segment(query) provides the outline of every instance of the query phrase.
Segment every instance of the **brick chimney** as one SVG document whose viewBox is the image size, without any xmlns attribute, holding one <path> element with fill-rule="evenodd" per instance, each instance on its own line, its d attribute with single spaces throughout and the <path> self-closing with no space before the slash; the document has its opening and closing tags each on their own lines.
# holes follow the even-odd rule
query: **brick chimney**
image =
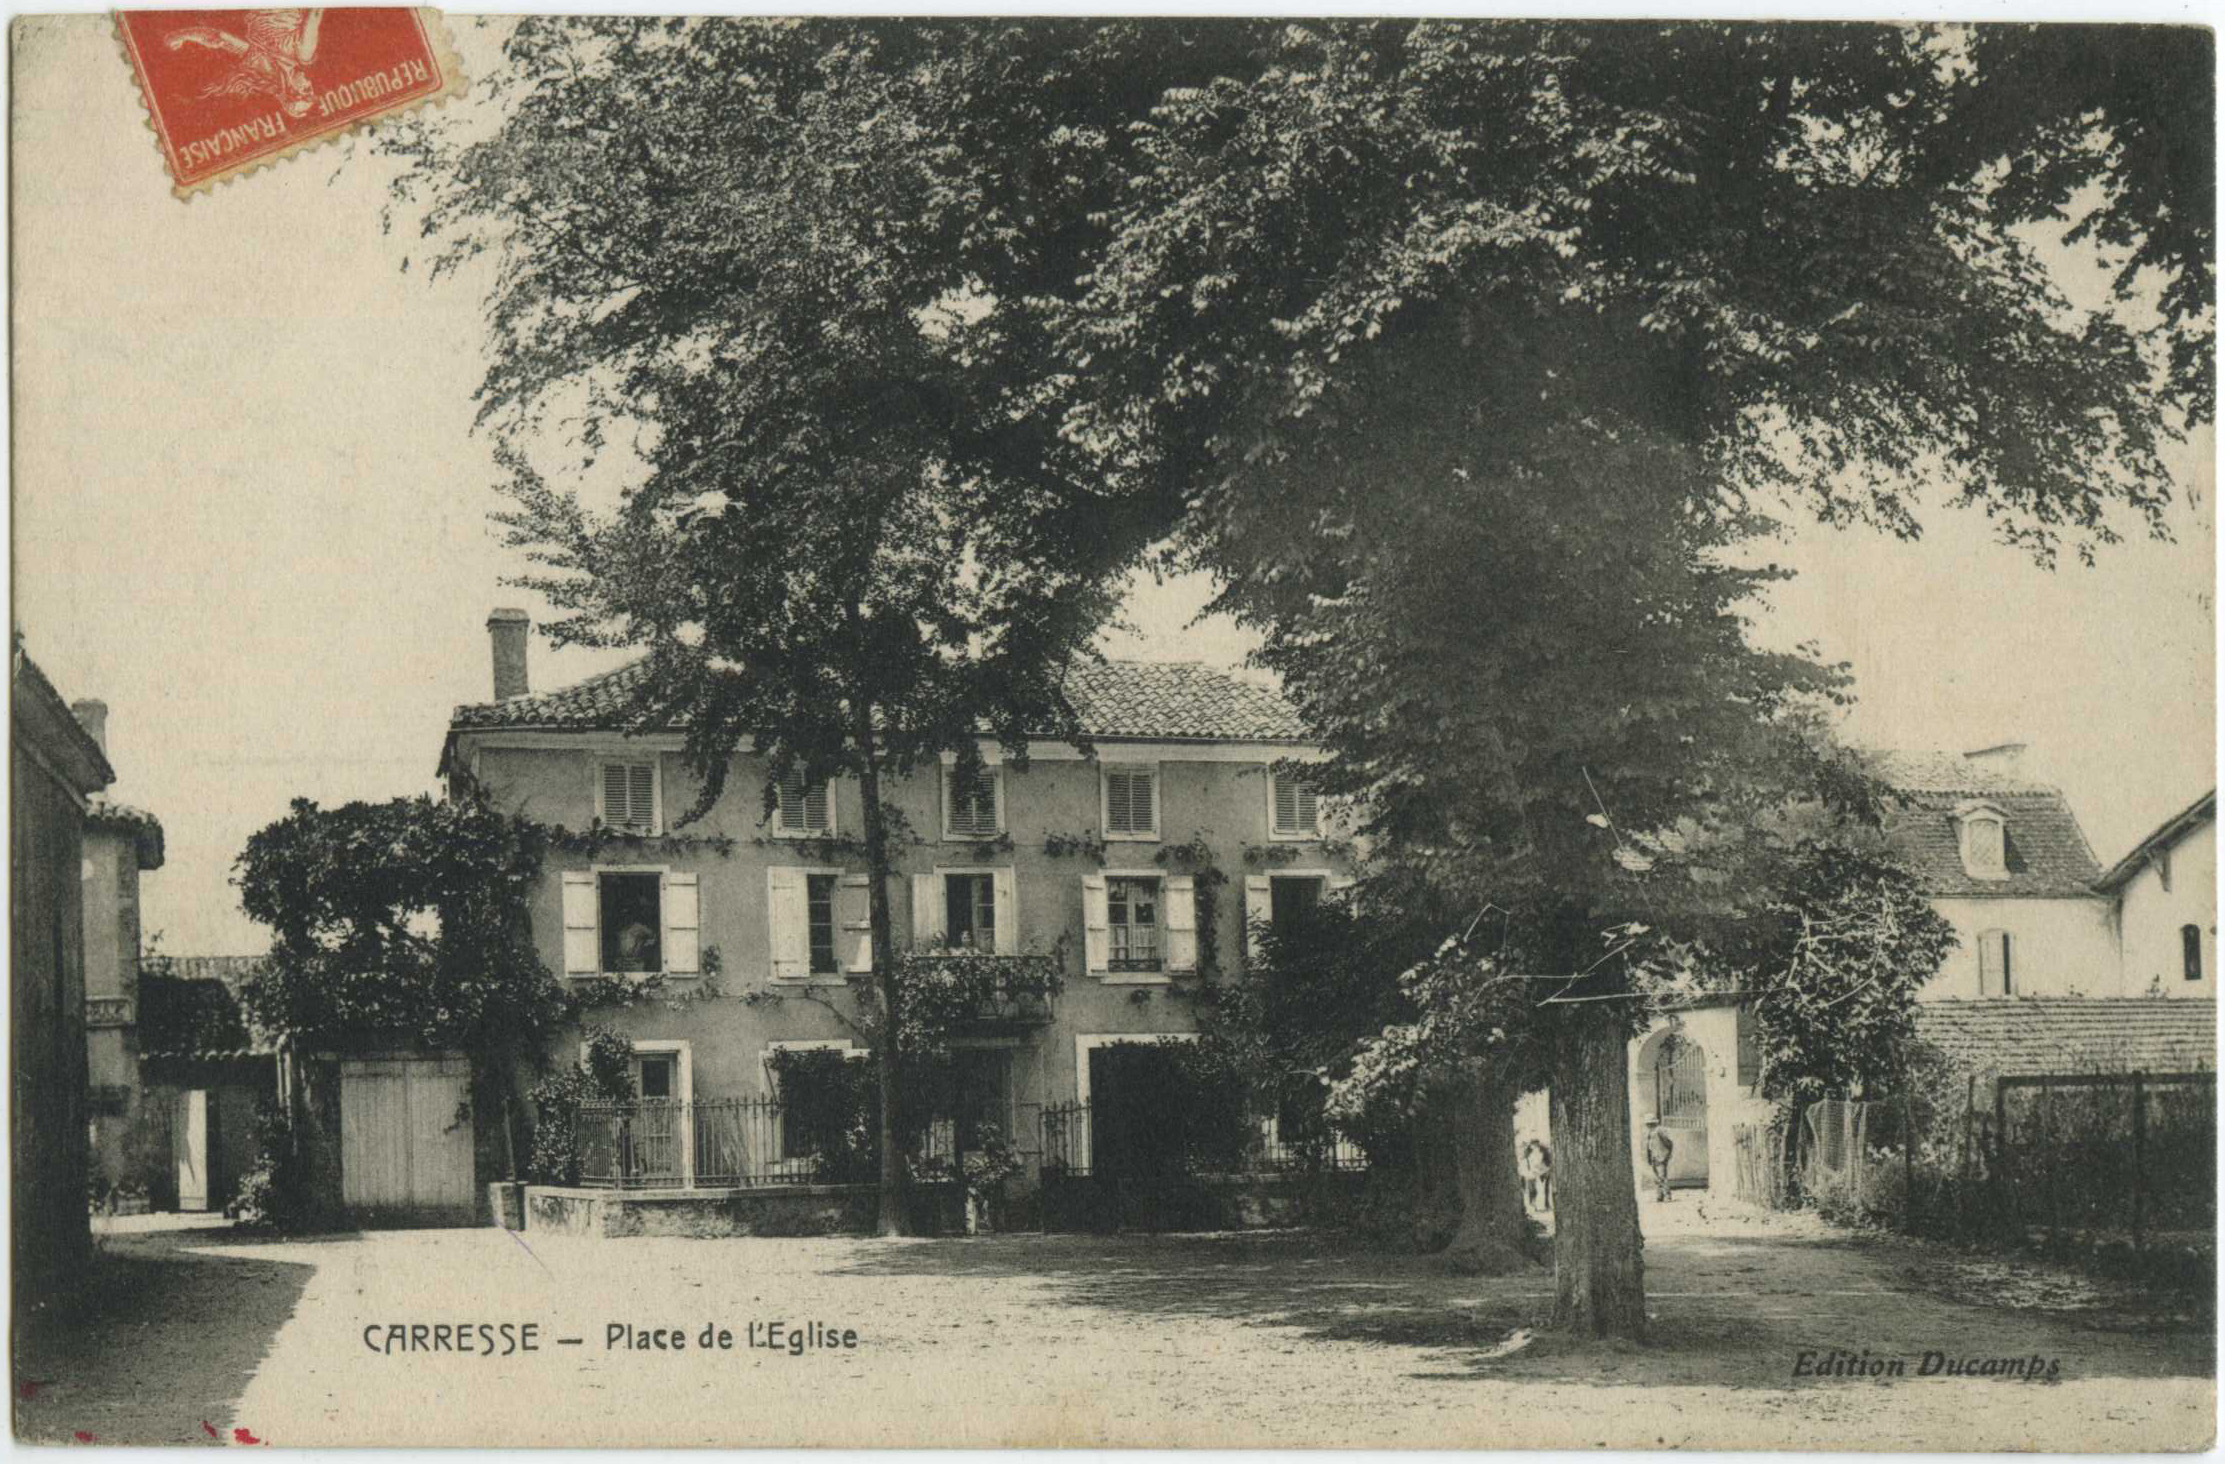
<svg viewBox="0 0 2225 1464">
<path fill-rule="evenodd" d="M 503 700 L 529 694 L 527 644 L 531 623 L 526 611 L 514 608 L 499 608 L 492 611 L 487 621 L 492 657 L 493 698 Z"/>
<path fill-rule="evenodd" d="M 86 698 L 71 702 L 71 711 L 84 729 L 100 748 L 104 756 L 107 752 L 106 727 L 109 709 L 106 703 L 98 699 Z"/>
</svg>

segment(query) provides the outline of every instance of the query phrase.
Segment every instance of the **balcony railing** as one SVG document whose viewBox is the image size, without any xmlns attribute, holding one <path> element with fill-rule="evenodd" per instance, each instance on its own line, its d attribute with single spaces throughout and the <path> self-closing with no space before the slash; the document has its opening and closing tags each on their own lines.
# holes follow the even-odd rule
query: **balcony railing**
<svg viewBox="0 0 2225 1464">
<path fill-rule="evenodd" d="M 1023 1027 L 1045 1025 L 1052 1019 L 1052 999 L 1061 984 L 1055 962 L 1041 955 L 994 955 L 966 948 L 940 948 L 910 952 L 905 959 L 912 964 L 911 981 L 924 985 L 944 982 L 964 997 L 963 1021 L 978 1027 Z"/>
</svg>

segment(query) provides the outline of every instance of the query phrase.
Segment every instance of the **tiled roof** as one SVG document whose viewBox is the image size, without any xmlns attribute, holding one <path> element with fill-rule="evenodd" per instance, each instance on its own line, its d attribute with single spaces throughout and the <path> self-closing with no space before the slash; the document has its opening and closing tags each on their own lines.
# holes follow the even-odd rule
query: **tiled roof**
<svg viewBox="0 0 2225 1464">
<path fill-rule="evenodd" d="M 160 821 L 152 813 L 111 800 L 105 794 L 94 794 L 88 800 L 86 820 L 89 827 L 106 828 L 130 834 L 136 839 L 138 864 L 141 870 L 159 869 L 163 864 L 165 851 L 164 832 Z"/>
<path fill-rule="evenodd" d="M 2214 1000 L 2162 998 L 2061 998 L 2002 998 L 1924 1003 L 1916 1008 L 1916 1036 L 1964 1066 L 2005 1076 L 2145 1071 L 2153 1074 L 2217 1070 L 2216 1004 Z"/>
<path fill-rule="evenodd" d="M 2115 890 L 2127 883 L 2153 853 L 2168 849 L 2188 833 L 2201 825 L 2214 822 L 2216 792 L 2213 788 L 2143 839 L 2098 881 L 2104 889 Z"/>
<path fill-rule="evenodd" d="M 1308 735 L 1294 708 L 1279 695 L 1220 670 L 1189 663 L 1112 661 L 1076 663 L 1067 687 L 1085 734 L 1093 738 L 1303 742 Z M 492 728 L 560 730 L 613 730 L 628 727 L 628 708 L 646 673 L 646 661 L 639 661 L 556 691 L 457 707 L 449 724 L 452 732 Z"/>
<path fill-rule="evenodd" d="M 2058 788 L 1952 754 L 1872 753 L 1872 767 L 1900 795 L 1888 809 L 1884 826 L 1888 843 L 1933 896 L 1982 897 L 2072 897 L 2092 895 L 2101 869 L 2069 804 Z M 1963 865 L 1956 809 L 1973 799 L 1991 802 L 2005 814 L 2007 879 L 1982 879 L 1971 876 Z"/>
</svg>

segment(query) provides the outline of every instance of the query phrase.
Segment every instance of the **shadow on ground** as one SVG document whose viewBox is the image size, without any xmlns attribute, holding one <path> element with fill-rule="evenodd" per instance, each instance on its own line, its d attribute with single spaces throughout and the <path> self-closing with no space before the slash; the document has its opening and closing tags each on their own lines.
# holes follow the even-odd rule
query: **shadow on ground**
<svg viewBox="0 0 2225 1464">
<path fill-rule="evenodd" d="M 102 1239 L 83 1287 L 74 1298 L 18 1320 L 12 1384 L 15 1437 L 30 1442 L 92 1442 L 133 1445 L 247 1442 L 234 1436 L 234 1407 L 295 1308 L 315 1268 L 311 1265 L 224 1252 L 249 1238 L 231 1232 L 199 1231 Z"/>
<path fill-rule="evenodd" d="M 1596 1342 L 1546 1332 L 1553 1279 L 1545 1267 L 1498 1279 L 1449 1277 L 1430 1257 L 1377 1254 L 1333 1234 L 1268 1232 L 1145 1236 L 1009 1236 L 917 1243 L 864 1254 L 841 1275 L 926 1275 L 1033 1280 L 1051 1303 L 1149 1316 L 1172 1324 L 1208 1317 L 1291 1331 L 1293 1339 L 1411 1347 L 1432 1354 L 1411 1376 L 1423 1379 L 1495 1378 L 1619 1386 L 1789 1387 L 1803 1350 L 1904 1357 L 1911 1375 L 1929 1350 L 1960 1358 L 2062 1357 L 2066 1374 L 2136 1378 L 2207 1377 L 2213 1373 L 2214 1335 L 2132 1336 L 2083 1327 L 2065 1316 L 1984 1306 L 1923 1291 L 1912 1275 L 1854 1240 L 1780 1236 L 1682 1237 L 1650 1243 L 1647 1254 L 1650 1333 L 1646 1346 Z M 1524 1347 L 1502 1354 L 1509 1335 L 1524 1328 L 1537 1334 Z"/>
</svg>

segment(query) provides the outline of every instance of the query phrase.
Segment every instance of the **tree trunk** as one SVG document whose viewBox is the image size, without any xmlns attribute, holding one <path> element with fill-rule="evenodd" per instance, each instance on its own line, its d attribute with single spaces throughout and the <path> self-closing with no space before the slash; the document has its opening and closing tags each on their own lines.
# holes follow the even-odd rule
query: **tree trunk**
<svg viewBox="0 0 2225 1464">
<path fill-rule="evenodd" d="M 876 1230 L 884 1238 L 905 1234 L 903 1156 L 898 1135 L 900 1053 L 898 1041 L 900 996 L 894 954 L 888 883 L 890 876 L 886 825 L 879 795 L 879 759 L 870 708 L 862 708 L 856 720 L 869 882 L 869 916 L 873 971 L 883 1016 L 881 1038 L 875 1043 L 879 1077 L 879 1194 Z"/>
<path fill-rule="evenodd" d="M 1614 1003 L 1563 1006 L 1556 1035 L 1550 1103 L 1555 1185 L 1555 1327 L 1592 1336 L 1642 1340 L 1646 1325 L 1641 1234 L 1639 1230 L 1629 1112 L 1627 1039 Z"/>
<path fill-rule="evenodd" d="M 1450 1270 L 1461 1275 L 1503 1275 L 1533 1264 L 1527 1248 L 1527 1214 L 1521 1191 L 1513 1124 L 1516 1086 L 1502 1074 L 1488 1071 L 1449 1089 L 1445 1096 L 1454 1135 L 1454 1155 L 1460 1206 L 1459 1227 L 1444 1254 Z"/>
</svg>

